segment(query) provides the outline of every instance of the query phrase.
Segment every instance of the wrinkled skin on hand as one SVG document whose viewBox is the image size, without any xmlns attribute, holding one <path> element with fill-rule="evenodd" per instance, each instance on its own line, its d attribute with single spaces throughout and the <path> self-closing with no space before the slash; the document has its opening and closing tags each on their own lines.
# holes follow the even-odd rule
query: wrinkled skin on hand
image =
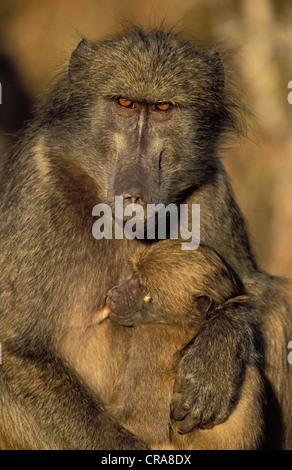
<svg viewBox="0 0 292 470">
<path fill-rule="evenodd" d="M 190 432 L 196 427 L 204 429 L 211 428 L 223 422 L 228 418 L 236 403 L 247 363 L 258 361 L 253 348 L 252 333 L 239 314 L 237 318 L 231 318 L 223 315 L 207 323 L 194 340 L 181 360 L 175 382 L 171 410 L 172 418 L 178 421 L 178 430 L 181 434 Z M 230 342 L 225 330 L 226 326 L 236 329 L 239 334 L 235 335 L 237 341 Z M 213 336 L 213 331 L 216 327 L 217 334 Z M 224 326 L 220 335 L 220 324 Z"/>
</svg>

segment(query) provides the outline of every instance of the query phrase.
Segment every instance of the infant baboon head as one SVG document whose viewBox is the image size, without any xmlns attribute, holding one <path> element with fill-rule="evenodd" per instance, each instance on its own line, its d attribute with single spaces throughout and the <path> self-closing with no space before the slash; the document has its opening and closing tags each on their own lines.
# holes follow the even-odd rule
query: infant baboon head
<svg viewBox="0 0 292 470">
<path fill-rule="evenodd" d="M 112 319 L 121 324 L 131 326 L 152 322 L 174 323 L 186 328 L 197 330 L 214 310 L 228 300 L 243 293 L 243 286 L 236 274 L 218 255 L 215 251 L 207 247 L 200 246 L 197 250 L 189 251 L 182 250 L 180 241 L 164 240 L 137 252 L 132 260 L 133 270 L 132 276 L 108 292 L 106 303 L 107 311 Z"/>
</svg>

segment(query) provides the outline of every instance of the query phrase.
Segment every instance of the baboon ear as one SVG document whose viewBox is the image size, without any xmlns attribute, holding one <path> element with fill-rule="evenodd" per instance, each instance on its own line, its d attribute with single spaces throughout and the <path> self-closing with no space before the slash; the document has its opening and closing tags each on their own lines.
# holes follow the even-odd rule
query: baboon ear
<svg viewBox="0 0 292 470">
<path fill-rule="evenodd" d="M 223 91 L 225 84 L 225 72 L 223 64 L 219 53 L 217 50 L 213 50 L 213 51 L 209 53 L 209 59 L 213 65 L 219 91 Z"/>
<path fill-rule="evenodd" d="M 88 63 L 92 58 L 96 50 L 96 46 L 85 39 L 82 39 L 76 48 L 73 52 L 70 59 L 68 70 L 69 77 L 72 82 L 77 81 L 81 76 L 83 71 L 84 75 L 85 68 Z"/>
<path fill-rule="evenodd" d="M 212 298 L 209 295 L 203 294 L 200 295 L 195 297 L 194 300 L 197 309 L 202 316 L 206 317 L 213 302 Z"/>
</svg>

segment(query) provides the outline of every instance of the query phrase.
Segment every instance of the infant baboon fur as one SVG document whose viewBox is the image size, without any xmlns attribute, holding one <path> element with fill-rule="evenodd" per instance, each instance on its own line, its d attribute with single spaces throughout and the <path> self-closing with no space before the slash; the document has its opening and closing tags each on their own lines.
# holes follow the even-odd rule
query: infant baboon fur
<svg viewBox="0 0 292 470">
<path fill-rule="evenodd" d="M 291 316 L 276 281 L 260 272 L 252 255 L 241 214 L 233 198 L 226 175 L 218 158 L 218 152 L 226 132 L 240 128 L 235 116 L 240 107 L 231 95 L 221 59 L 216 49 L 203 48 L 172 33 L 159 30 L 144 31 L 134 28 L 119 38 L 93 43 L 83 39 L 71 56 L 68 67 L 52 86 L 32 121 L 18 136 L 5 165 L 1 190 L 0 341 L 3 349 L 0 380 L 1 448 L 108 449 L 142 449 L 146 446 L 127 430 L 105 409 L 103 396 L 98 391 L 106 380 L 98 358 L 108 346 L 95 314 L 104 306 L 106 292 L 130 274 L 129 259 L 144 240 L 112 239 L 95 240 L 92 234 L 92 209 L 96 204 L 104 203 L 113 207 L 115 196 L 123 196 L 125 205 L 131 202 L 162 204 L 200 204 L 201 217 L 200 228 L 201 243 L 215 249 L 241 277 L 245 276 L 253 292 L 255 308 L 241 317 L 242 327 L 230 328 L 225 334 L 224 360 L 217 362 L 223 351 L 214 339 L 220 332 L 220 322 L 212 330 L 207 323 L 203 335 L 188 348 L 178 367 L 174 394 L 171 406 L 174 419 L 179 418 L 180 432 L 188 432 L 197 426 L 215 426 L 225 421 L 232 411 L 241 389 L 243 374 L 251 360 L 245 337 L 246 328 L 256 324 L 261 336 L 259 340 L 265 362 L 262 373 L 278 406 L 279 448 L 291 446 L 291 368 L 287 360 L 287 344 L 292 337 Z M 114 345 L 108 352 L 112 355 L 119 342 L 124 342 L 127 329 L 117 324 Z M 240 308 L 233 312 L 236 320 L 240 315 Z M 205 390 L 212 399 L 206 405 Z"/>
<path fill-rule="evenodd" d="M 254 351 L 254 364 L 250 363 L 245 370 L 239 399 L 227 421 L 210 429 L 197 429 L 187 434 L 179 434 L 170 419 L 170 407 L 177 368 L 182 355 L 192 341 L 201 341 L 207 322 L 218 334 L 210 338 L 209 348 L 219 350 L 216 342 L 222 345 L 221 356 L 217 358 L 221 381 L 225 380 L 220 363 L 224 358 L 225 336 L 230 328 L 245 329 L 241 319 L 252 309 L 242 283 L 232 269 L 226 265 L 213 250 L 202 246 L 197 250 L 189 252 L 182 251 L 180 243 L 167 240 L 155 244 L 148 248 L 136 253 L 133 259 L 133 276 L 109 291 L 105 308 L 101 313 L 102 318 L 108 313 L 110 318 L 104 321 L 105 337 L 111 342 L 111 330 L 115 331 L 114 321 L 126 326 L 132 326 L 125 343 L 112 357 L 100 358 L 107 375 L 112 373 L 110 389 L 103 391 L 112 412 L 123 425 L 153 449 L 260 449 L 265 441 L 264 405 L 265 401 L 263 380 L 256 366 L 256 351 Z M 124 355 L 125 364 L 119 369 L 113 368 L 111 362 Z M 245 333 L 247 345 L 253 346 L 253 330 L 247 328 Z M 206 409 L 214 398 L 205 389 Z"/>
</svg>

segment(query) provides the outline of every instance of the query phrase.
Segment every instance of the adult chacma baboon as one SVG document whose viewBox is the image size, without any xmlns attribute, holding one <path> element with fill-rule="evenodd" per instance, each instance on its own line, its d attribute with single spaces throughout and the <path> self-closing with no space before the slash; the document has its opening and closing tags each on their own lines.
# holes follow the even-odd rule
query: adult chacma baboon
<svg viewBox="0 0 292 470">
<path fill-rule="evenodd" d="M 278 447 L 288 447 L 291 441 L 290 367 L 287 361 L 287 343 L 292 337 L 291 320 L 283 297 L 274 280 L 259 272 L 250 249 L 241 214 L 234 200 L 224 171 L 217 157 L 220 142 L 226 131 L 237 129 L 236 112 L 238 106 L 229 94 L 220 57 L 216 50 L 204 50 L 172 33 L 160 31 L 145 32 L 134 28 L 122 37 L 98 43 L 82 40 L 72 55 L 67 69 L 54 85 L 37 112 L 35 118 L 19 136 L 5 167 L 1 192 L 1 311 L 0 337 L 2 353 L 0 407 L 3 418 L 0 433 L 0 447 L 8 449 L 144 449 L 144 444 L 119 424 L 104 407 L 102 394 L 97 393 L 101 383 L 106 379 L 96 366 L 103 344 L 96 313 L 103 307 L 107 291 L 130 274 L 129 258 L 143 241 L 118 238 L 96 240 L 92 234 L 92 208 L 99 202 L 114 207 L 115 196 L 123 196 L 125 207 L 131 202 L 142 204 L 201 204 L 201 242 L 213 248 L 253 287 L 257 303 L 253 318 L 242 318 L 243 324 L 255 322 L 262 336 L 259 341 L 265 361 L 262 373 L 267 383 L 278 414 L 279 438 Z M 172 417 L 179 422 L 180 432 L 188 432 L 196 426 L 213 426 L 225 421 L 232 411 L 240 393 L 244 370 L 251 360 L 249 347 L 245 347 L 245 328 L 236 330 L 238 340 L 219 365 L 217 348 L 212 348 L 207 368 L 205 362 L 208 339 L 191 345 L 179 365 L 172 404 Z M 124 339 L 117 330 L 116 342 Z M 226 380 L 219 379 L 218 366 Z"/>
</svg>

